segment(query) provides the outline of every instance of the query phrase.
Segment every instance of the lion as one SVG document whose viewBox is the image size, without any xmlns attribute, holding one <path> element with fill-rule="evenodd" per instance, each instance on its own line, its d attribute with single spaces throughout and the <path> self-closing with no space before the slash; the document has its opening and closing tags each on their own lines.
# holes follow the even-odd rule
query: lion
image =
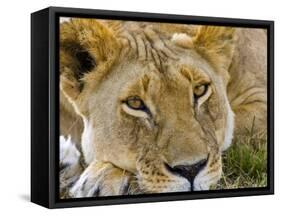
<svg viewBox="0 0 281 216">
<path fill-rule="evenodd" d="M 267 57 L 267 34 L 265 29 L 238 28 L 218 26 L 176 24 L 73 18 L 68 22 L 60 23 L 60 133 L 66 137 L 70 135 L 83 155 L 85 168 L 70 190 L 70 197 L 114 196 L 127 194 L 148 193 L 158 193 L 207 190 L 218 182 L 222 174 L 222 153 L 232 144 L 232 139 L 239 135 L 255 121 L 255 131 L 266 131 L 267 92 L 266 83 Z"/>
</svg>

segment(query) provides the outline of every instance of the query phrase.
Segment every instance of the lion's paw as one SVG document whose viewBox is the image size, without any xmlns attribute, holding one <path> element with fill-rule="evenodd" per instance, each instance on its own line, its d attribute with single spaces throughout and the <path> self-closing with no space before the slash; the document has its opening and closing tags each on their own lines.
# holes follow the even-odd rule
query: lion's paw
<svg viewBox="0 0 281 216">
<path fill-rule="evenodd" d="M 83 168 L 80 162 L 81 153 L 80 155 L 80 153 L 76 147 L 75 143 L 72 141 L 71 137 L 66 138 L 62 136 L 60 136 L 60 165 L 59 163 L 60 171 L 60 197 L 63 198 L 68 198 L 69 196 L 69 189 L 78 179 L 83 170 Z"/>
<path fill-rule="evenodd" d="M 94 162 L 87 167 L 81 175 L 77 182 L 73 186 L 70 191 L 70 196 L 74 198 L 83 197 L 111 196 L 118 195 L 125 195 L 129 193 L 130 186 L 130 182 L 132 178 L 132 174 L 126 171 L 116 167 L 110 163 Z"/>
</svg>

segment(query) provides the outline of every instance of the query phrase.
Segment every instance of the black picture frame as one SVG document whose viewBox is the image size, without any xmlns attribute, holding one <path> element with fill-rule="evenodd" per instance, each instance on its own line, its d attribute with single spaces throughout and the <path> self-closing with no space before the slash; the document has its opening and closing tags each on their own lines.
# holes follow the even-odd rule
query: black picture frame
<svg viewBox="0 0 281 216">
<path fill-rule="evenodd" d="M 117 204 L 153 202 L 166 201 L 229 197 L 274 194 L 274 21 L 238 19 L 176 15 L 115 11 L 84 9 L 54 7 L 50 7 L 31 14 L 31 20 L 31 201 L 40 205 L 50 208 L 54 208 Z M 81 198 L 61 200 L 58 195 L 59 183 L 59 154 L 59 91 L 58 40 L 59 16 L 68 17 L 90 17 L 94 18 L 160 22 L 194 24 L 227 26 L 257 28 L 263 28 L 267 29 L 268 39 L 267 45 L 268 50 L 267 54 L 268 66 L 267 80 L 268 96 L 268 163 L 268 186 L 263 188 L 230 189 L 222 190 L 155 194 L 137 195 L 130 195 L 114 197 Z"/>
</svg>

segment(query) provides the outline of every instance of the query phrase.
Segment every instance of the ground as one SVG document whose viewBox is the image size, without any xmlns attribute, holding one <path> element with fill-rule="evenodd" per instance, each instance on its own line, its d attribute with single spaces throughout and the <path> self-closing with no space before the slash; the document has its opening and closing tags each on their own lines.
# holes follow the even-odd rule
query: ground
<svg viewBox="0 0 281 216">
<path fill-rule="evenodd" d="M 233 189 L 238 188 L 261 187 L 266 187 L 267 185 L 267 136 L 265 132 L 259 133 L 254 133 L 253 126 L 251 129 L 247 129 L 245 134 L 236 138 L 233 142 L 231 147 L 223 154 L 223 175 L 220 181 L 217 186 L 211 189 Z"/>
</svg>

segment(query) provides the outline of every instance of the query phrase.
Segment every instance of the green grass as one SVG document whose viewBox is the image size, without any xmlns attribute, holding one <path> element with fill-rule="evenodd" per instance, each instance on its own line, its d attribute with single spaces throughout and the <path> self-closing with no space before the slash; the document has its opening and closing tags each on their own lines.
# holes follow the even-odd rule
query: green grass
<svg viewBox="0 0 281 216">
<path fill-rule="evenodd" d="M 217 186 L 212 189 L 229 189 L 244 188 L 259 187 L 263 187 L 267 186 L 267 144 L 266 133 L 254 133 L 252 128 L 251 130 L 246 130 L 245 134 L 235 138 L 233 142 L 231 147 L 223 154 L 223 173 L 222 177 Z"/>
</svg>

